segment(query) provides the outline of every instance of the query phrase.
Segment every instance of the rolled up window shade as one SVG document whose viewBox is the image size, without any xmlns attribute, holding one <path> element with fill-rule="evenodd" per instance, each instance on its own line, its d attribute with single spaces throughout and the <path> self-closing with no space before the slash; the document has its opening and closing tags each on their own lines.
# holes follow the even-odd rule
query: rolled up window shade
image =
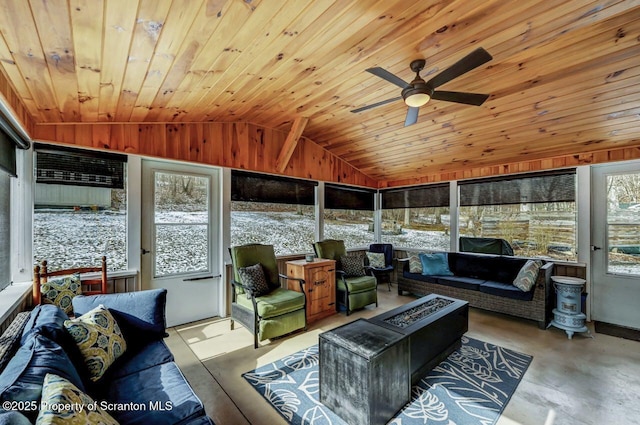
<svg viewBox="0 0 640 425">
<path fill-rule="evenodd" d="M 575 169 L 550 172 L 508 176 L 489 179 L 462 181 L 458 183 L 460 187 L 460 206 L 498 205 L 529 203 L 566 202 L 576 201 L 576 188 Z"/>
<path fill-rule="evenodd" d="M 382 209 L 412 208 L 441 207 L 449 206 L 449 184 L 433 184 L 415 187 L 396 189 L 390 189 L 382 191 Z"/>
<path fill-rule="evenodd" d="M 5 172 L 14 177 L 16 177 L 16 146 L 4 132 L 0 129 L 0 170 Z"/>
<path fill-rule="evenodd" d="M 110 188 L 115 189 L 123 189 L 125 182 L 124 172 L 127 159 L 126 155 L 84 150 L 36 143 L 35 147 L 36 155 L 36 183 Z"/>
<path fill-rule="evenodd" d="M 325 208 L 330 209 L 357 210 L 365 210 L 374 211 L 374 197 L 375 191 L 370 189 L 358 188 L 346 186 L 330 184 L 325 184 Z"/>
<path fill-rule="evenodd" d="M 290 204 L 307 205 L 315 205 L 315 190 L 316 182 L 269 175 L 232 170 L 231 195 L 232 201 L 256 202 Z"/>
</svg>

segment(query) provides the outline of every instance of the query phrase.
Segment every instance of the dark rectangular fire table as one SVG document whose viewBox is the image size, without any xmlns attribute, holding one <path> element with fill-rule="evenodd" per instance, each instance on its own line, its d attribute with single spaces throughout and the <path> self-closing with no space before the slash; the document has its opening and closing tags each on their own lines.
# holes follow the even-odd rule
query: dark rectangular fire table
<svg viewBox="0 0 640 425">
<path fill-rule="evenodd" d="M 360 319 L 319 335 L 320 357 L 319 361 L 320 401 L 349 423 L 368 424 L 385 424 L 403 406 L 410 401 L 410 387 L 461 345 L 461 336 L 468 330 L 468 302 L 439 295 L 432 294 L 367 320 Z"/>
</svg>

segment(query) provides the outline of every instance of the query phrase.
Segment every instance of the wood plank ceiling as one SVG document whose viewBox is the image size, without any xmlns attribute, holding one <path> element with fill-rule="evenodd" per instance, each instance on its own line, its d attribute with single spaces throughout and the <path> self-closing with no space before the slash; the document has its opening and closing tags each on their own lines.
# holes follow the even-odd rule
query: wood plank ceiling
<svg viewBox="0 0 640 425">
<path fill-rule="evenodd" d="M 246 122 L 287 132 L 314 142 L 379 182 L 380 186 L 421 181 L 421 176 L 510 163 L 640 146 L 640 2 L 632 0 L 420 0 L 288 0 L 3 0 L 0 4 L 0 67 L 36 124 Z M 432 100 L 421 109 L 417 125 L 403 127 L 407 107 L 400 101 L 355 114 L 349 110 L 399 95 L 401 89 L 364 71 L 379 65 L 408 82 L 414 77 L 408 66 L 413 59 L 426 58 L 425 76 L 435 75 L 478 47 L 484 47 L 495 59 L 441 87 L 441 89 L 492 94 L 486 103 L 479 107 Z M 280 171 L 296 145 L 288 140 L 284 150 L 271 159 Z"/>
</svg>

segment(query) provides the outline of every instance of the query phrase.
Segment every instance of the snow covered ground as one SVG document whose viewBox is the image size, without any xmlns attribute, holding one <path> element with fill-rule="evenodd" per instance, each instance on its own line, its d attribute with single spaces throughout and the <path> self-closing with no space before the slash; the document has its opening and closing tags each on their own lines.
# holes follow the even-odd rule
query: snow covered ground
<svg viewBox="0 0 640 425">
<path fill-rule="evenodd" d="M 82 211 L 36 210 L 34 214 L 34 263 L 46 258 L 54 269 L 77 267 L 100 263 L 100 257 L 106 254 L 110 271 L 126 269 L 126 213 L 116 211 Z M 233 245 L 252 243 L 264 243 L 273 244 L 277 255 L 313 252 L 314 232 L 315 223 L 312 214 L 301 215 L 294 212 L 261 212 L 233 211 L 231 218 L 231 240 Z M 204 236 L 206 225 L 200 224 L 207 218 L 201 213 L 178 213 L 172 212 L 156 217 L 159 223 L 184 223 L 179 226 L 159 225 L 158 230 L 159 239 L 156 258 L 157 272 L 168 274 L 186 270 L 191 271 L 202 270 L 206 265 L 206 240 Z M 397 247 L 442 250 L 449 250 L 449 236 L 443 232 L 403 229 L 400 235 L 383 235 L 383 242 L 390 243 Z M 368 224 L 352 224 L 334 220 L 325 222 L 325 238 L 343 239 L 348 248 L 365 247 L 375 240 Z M 611 271 L 616 272 L 640 274 L 640 263 L 610 265 Z"/>
<path fill-rule="evenodd" d="M 126 269 L 126 213 L 110 211 L 69 211 L 41 209 L 34 212 L 34 263 L 46 258 L 53 268 L 57 269 L 99 264 L 101 255 L 107 255 L 110 270 Z M 301 215 L 291 212 L 249 212 L 235 211 L 231 217 L 231 244 L 262 243 L 274 244 L 276 255 L 313 252 L 315 217 L 308 215 Z M 202 213 L 181 213 L 172 212 L 163 214 L 155 219 L 160 223 L 184 223 L 179 226 L 159 225 L 156 266 L 159 273 L 171 273 L 181 270 L 201 270 L 206 263 L 206 241 L 204 237 L 206 226 L 202 225 L 204 217 Z M 367 246 L 374 241 L 374 235 L 367 224 L 352 224 L 328 220 L 325 224 L 325 238 L 343 239 L 349 248 Z M 384 236 L 384 241 L 405 247 L 426 247 L 445 250 L 449 247 L 448 237 L 440 232 L 431 232 L 404 230 L 402 235 Z"/>
</svg>

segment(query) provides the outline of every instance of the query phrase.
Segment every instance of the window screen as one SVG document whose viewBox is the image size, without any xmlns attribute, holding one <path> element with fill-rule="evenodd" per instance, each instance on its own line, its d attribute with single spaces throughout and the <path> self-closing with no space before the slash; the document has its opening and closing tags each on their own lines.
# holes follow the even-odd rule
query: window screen
<svg viewBox="0 0 640 425">
<path fill-rule="evenodd" d="M 307 205 L 315 205 L 315 188 L 317 182 L 253 173 L 232 170 L 232 201 L 258 202 L 288 204 Z"/>
<path fill-rule="evenodd" d="M 575 201 L 576 184 L 575 179 L 575 169 L 554 172 L 519 175 L 489 179 L 465 181 L 459 182 L 460 190 L 460 206 L 498 205 L 555 202 L 568 202 Z"/>
<path fill-rule="evenodd" d="M 435 184 L 416 187 L 399 189 L 390 189 L 382 191 L 382 209 L 411 208 L 442 207 L 449 206 L 449 184 Z"/>
<path fill-rule="evenodd" d="M 40 144 L 36 144 L 36 182 L 40 183 L 109 188 L 114 189 L 124 189 L 125 180 L 124 173 L 127 156 L 118 154 L 91 151 Z"/>
<path fill-rule="evenodd" d="M 337 185 L 327 184 L 325 187 L 325 208 L 330 209 L 355 210 L 363 210 L 374 211 L 374 192 L 373 190 Z"/>
</svg>

